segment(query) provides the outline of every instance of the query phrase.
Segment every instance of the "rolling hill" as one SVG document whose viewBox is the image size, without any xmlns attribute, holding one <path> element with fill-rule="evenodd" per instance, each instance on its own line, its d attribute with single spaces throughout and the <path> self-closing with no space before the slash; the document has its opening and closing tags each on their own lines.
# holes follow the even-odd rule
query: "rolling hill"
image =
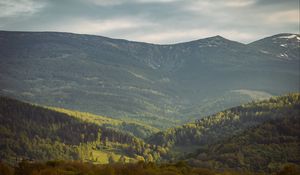
<svg viewBox="0 0 300 175">
<path fill-rule="evenodd" d="M 0 31 L 0 94 L 22 100 L 46 106 L 52 106 L 101 115 L 144 123 L 160 128 L 166 128 L 187 122 L 249 101 L 266 98 L 275 95 L 299 91 L 299 36 L 291 38 L 291 34 L 283 34 L 273 37 L 280 37 L 280 42 L 268 42 L 274 40 L 267 38 L 248 45 L 229 40 L 219 36 L 171 45 L 159 45 L 114 39 L 98 36 L 53 32 L 16 32 Z M 279 53 L 277 47 L 282 47 L 290 59 L 282 59 L 277 56 Z M 283 43 L 282 39 L 289 44 Z"/>
</svg>

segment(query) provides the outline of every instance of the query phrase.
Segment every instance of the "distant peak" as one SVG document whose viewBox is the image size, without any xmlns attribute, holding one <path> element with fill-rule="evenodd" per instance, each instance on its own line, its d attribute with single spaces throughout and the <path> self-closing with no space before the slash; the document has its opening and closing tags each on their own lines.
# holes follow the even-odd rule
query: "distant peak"
<svg viewBox="0 0 300 175">
<path fill-rule="evenodd" d="M 229 40 L 219 35 L 215 35 L 217 36 L 214 36 L 206 38 L 204 39 L 213 40 Z"/>
<path fill-rule="evenodd" d="M 196 40 L 190 42 L 207 42 L 222 41 L 229 41 L 229 40 L 219 35 L 214 36 L 210 37 L 209 37 Z"/>
<path fill-rule="evenodd" d="M 225 39 L 225 38 L 219 35 L 215 35 L 217 36 L 213 36 L 212 38 Z"/>
</svg>

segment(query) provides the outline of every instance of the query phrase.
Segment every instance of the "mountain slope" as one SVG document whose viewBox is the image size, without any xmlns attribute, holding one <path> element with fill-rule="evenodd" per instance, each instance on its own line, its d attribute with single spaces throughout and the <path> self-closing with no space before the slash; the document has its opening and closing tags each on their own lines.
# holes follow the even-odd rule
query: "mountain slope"
<svg viewBox="0 0 300 175">
<path fill-rule="evenodd" d="M 300 35 L 296 34 L 284 33 L 285 34 L 280 34 L 265 38 L 254 42 L 249 44 L 249 45 L 258 49 L 260 49 L 260 51 L 273 56 L 278 59 L 293 61 L 299 61 L 300 57 L 299 53 Z"/>
<path fill-rule="evenodd" d="M 5 94 L 36 103 L 51 106 L 61 107 L 96 113 L 104 115 L 124 118 L 130 114 L 132 119 L 135 115 L 142 120 L 142 116 L 155 117 L 162 113 L 162 109 L 158 106 L 163 104 L 172 111 L 174 110 L 168 105 L 173 98 L 169 96 L 167 88 L 160 88 L 160 83 L 161 75 L 155 71 L 145 63 L 135 58 L 128 51 L 129 47 L 135 48 L 135 43 L 131 47 L 130 42 L 110 39 L 102 37 L 61 33 L 27 33 L 1 32 L 1 47 L 0 45 L 1 61 L 1 92 Z"/>
<path fill-rule="evenodd" d="M 198 145 L 198 146 L 215 143 L 238 134 L 250 128 L 271 120 L 288 116 L 293 117 L 299 116 L 300 110 L 300 94 L 290 94 L 290 95 L 273 98 L 266 100 L 250 103 L 223 111 L 210 116 L 199 119 L 192 123 L 190 123 L 163 131 L 160 132 L 150 137 L 148 141 L 153 144 L 160 145 L 165 145 L 171 148 L 178 146 L 192 145 L 193 146 Z"/>
<path fill-rule="evenodd" d="M 300 143 L 299 136 L 300 120 L 299 116 L 291 116 L 269 121 L 248 130 L 227 140 L 222 141 L 218 143 L 201 148 L 195 154 L 188 156 L 190 163 L 196 166 L 208 167 L 216 169 L 224 168 L 239 169 L 247 170 L 253 172 L 257 171 L 272 172 L 279 171 L 282 166 L 290 164 L 299 165 L 300 161 L 299 145 Z"/>
<path fill-rule="evenodd" d="M 118 118 L 134 120 L 146 123 L 156 127 L 164 128 L 195 119 L 200 116 L 204 116 L 253 100 L 253 96 L 246 93 L 241 97 L 240 93 L 231 93 L 245 91 L 259 94 L 279 95 L 283 93 L 299 91 L 299 73 L 298 60 L 293 61 L 278 59 L 274 55 L 261 52 L 258 48 L 225 39 L 219 36 L 183 43 L 171 45 L 158 45 L 120 40 L 97 36 L 52 32 L 12 32 L 0 31 L 0 94 L 47 106 L 52 106 L 93 113 Z M 213 111 L 202 108 L 208 103 Z M 231 97 L 220 101 L 221 96 Z M 189 111 L 190 116 L 185 118 L 186 111 Z M 265 97 L 261 95 L 254 99 Z M 294 49 L 299 51 L 299 46 Z"/>
<path fill-rule="evenodd" d="M 154 150 L 151 145 L 146 145 L 143 140 L 134 136 L 126 131 L 136 131 L 135 126 L 118 121 L 92 116 L 88 114 L 81 113 L 59 109 L 52 110 L 5 97 L 0 97 L 0 157 L 1 161 L 8 162 L 14 164 L 24 159 L 36 161 L 57 160 L 79 160 L 97 163 L 107 163 L 111 160 L 117 161 L 121 156 L 126 161 L 133 161 L 146 158 L 151 154 L 155 153 L 158 157 L 160 153 Z M 56 111 L 65 111 L 63 113 Z M 143 152 L 148 149 L 146 153 Z"/>
<path fill-rule="evenodd" d="M 195 121 L 194 123 L 190 123 L 163 131 L 153 135 L 148 140 L 149 144 L 160 145 L 168 150 L 167 159 L 176 159 L 174 160 L 188 159 L 189 163 L 194 166 L 203 167 L 214 169 L 229 169 L 253 171 L 272 172 L 278 171 L 281 167 L 289 163 L 297 165 L 300 161 L 300 157 L 298 149 L 300 142 L 299 138 L 300 94 L 291 94 L 257 102 L 249 103 L 241 106 L 235 107 Z"/>
<path fill-rule="evenodd" d="M 85 122 L 94 123 L 100 126 L 102 126 L 106 128 L 111 128 L 119 130 L 121 132 L 126 132 L 135 136 L 139 138 L 145 138 L 159 131 L 159 129 L 140 123 L 135 122 L 127 120 L 128 121 L 114 119 L 102 116 L 96 115 L 89 113 L 77 111 L 74 111 L 61 108 L 49 107 L 45 107 L 51 110 L 66 114 L 70 116 L 81 120 Z"/>
</svg>

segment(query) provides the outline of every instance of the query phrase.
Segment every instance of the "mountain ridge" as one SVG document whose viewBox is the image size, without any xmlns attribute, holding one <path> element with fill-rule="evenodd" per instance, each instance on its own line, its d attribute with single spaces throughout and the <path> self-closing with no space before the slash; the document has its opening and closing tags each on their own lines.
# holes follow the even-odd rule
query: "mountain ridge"
<svg viewBox="0 0 300 175">
<path fill-rule="evenodd" d="M 166 128 L 188 120 L 183 117 L 187 109 L 192 109 L 190 120 L 211 114 L 200 106 L 206 106 L 215 112 L 253 100 L 251 95 L 232 93 L 243 89 L 257 94 L 265 94 L 278 95 L 286 93 L 299 91 L 299 69 L 297 65 L 298 61 L 279 59 L 273 55 L 260 52 L 257 48 L 218 37 L 211 38 L 184 43 L 164 46 L 144 43 L 126 41 L 88 35 L 81 35 L 64 33 L 6 32 L 1 31 L 0 36 L 0 94 L 42 105 L 58 107 L 94 113 L 101 115 L 134 120 L 161 128 Z M 217 98 L 229 95 L 224 101 Z M 221 101 L 217 104 L 213 101 Z"/>
<path fill-rule="evenodd" d="M 241 44 L 248 45 L 249 45 L 260 40 L 268 38 L 275 36 L 293 35 L 297 35 L 299 36 L 300 34 L 294 33 L 279 33 L 269 36 L 265 36 L 261 38 L 254 41 L 248 43 L 244 43 L 230 39 L 230 38 L 223 37 L 222 35 L 215 35 L 197 39 L 192 39 L 194 40 L 180 42 L 165 44 L 160 44 L 148 42 L 131 40 L 129 39 L 123 39 L 117 38 L 94 34 L 88 34 L 72 32 L 68 32 L 52 31 L 21 31 L 15 30 L 17 31 L 9 30 L 0 30 L 0 32 L 5 33 L 10 33 L 8 32 L 15 33 L 26 33 L 31 34 L 29 33 L 52 34 L 63 34 L 76 35 L 80 35 L 90 37 L 98 37 L 103 39 L 114 40 L 120 41 L 137 43 L 154 45 L 165 46 L 175 45 L 193 42 L 202 41 L 200 40 L 219 38 L 224 40 L 233 41 Z"/>
</svg>

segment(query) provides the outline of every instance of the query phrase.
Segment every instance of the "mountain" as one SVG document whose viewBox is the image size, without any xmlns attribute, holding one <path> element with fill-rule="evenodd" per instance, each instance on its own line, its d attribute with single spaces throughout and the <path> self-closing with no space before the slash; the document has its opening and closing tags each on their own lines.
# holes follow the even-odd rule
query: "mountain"
<svg viewBox="0 0 300 175">
<path fill-rule="evenodd" d="M 299 53 L 300 35 L 298 34 L 292 34 L 286 33 L 284 34 L 280 34 L 269 37 L 250 43 L 250 47 L 251 46 L 261 50 L 260 51 L 264 53 L 269 54 L 278 59 L 294 61 L 299 61 L 300 57 Z"/>
<path fill-rule="evenodd" d="M 119 119 L 135 121 L 139 123 L 145 123 L 158 128 L 166 128 L 180 124 L 247 102 L 285 93 L 299 91 L 299 59 L 278 59 L 276 51 L 272 54 L 264 52 L 254 43 L 247 45 L 226 39 L 219 36 L 171 45 L 159 45 L 114 39 L 98 36 L 53 32 L 16 32 L 0 31 L 0 94 L 37 104 L 93 113 Z M 290 55 L 294 55 L 294 51 L 299 51 L 297 44 L 298 40 L 292 39 L 292 48 L 285 51 Z M 271 53 L 273 48 L 265 43 L 264 48 Z"/>
</svg>

